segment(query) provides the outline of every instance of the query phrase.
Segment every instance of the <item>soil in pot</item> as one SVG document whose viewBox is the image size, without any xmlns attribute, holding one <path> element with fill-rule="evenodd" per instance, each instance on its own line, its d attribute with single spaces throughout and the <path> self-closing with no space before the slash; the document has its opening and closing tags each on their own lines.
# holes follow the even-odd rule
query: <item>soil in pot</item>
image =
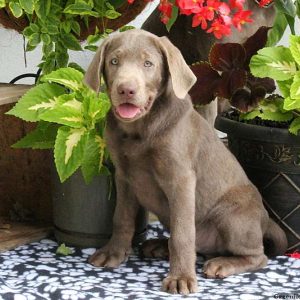
<svg viewBox="0 0 300 300">
<path fill-rule="evenodd" d="M 289 124 L 285 122 L 278 124 L 268 121 L 263 123 L 260 119 L 250 121 L 253 124 L 247 124 L 243 122 L 237 122 L 238 116 L 234 113 L 230 112 L 223 116 L 217 117 L 215 127 L 219 130 L 228 134 L 228 146 L 231 151 L 236 157 L 244 169 L 251 181 L 257 186 L 263 197 L 264 204 L 270 215 L 285 231 L 288 239 L 290 253 L 291 251 L 300 250 L 300 137 L 291 135 L 287 129 Z M 258 126 L 257 123 L 262 124 L 266 126 Z M 281 128 L 269 127 L 275 125 Z"/>
</svg>

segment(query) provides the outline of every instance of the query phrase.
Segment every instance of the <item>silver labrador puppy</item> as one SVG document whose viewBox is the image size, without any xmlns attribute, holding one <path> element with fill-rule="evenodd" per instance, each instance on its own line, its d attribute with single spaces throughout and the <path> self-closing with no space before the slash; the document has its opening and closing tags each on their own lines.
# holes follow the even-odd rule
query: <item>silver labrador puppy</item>
<svg viewBox="0 0 300 300">
<path fill-rule="evenodd" d="M 112 104 L 107 121 L 106 138 L 111 156 L 116 169 L 117 203 L 113 223 L 113 234 L 108 244 L 90 257 L 89 262 L 96 266 L 116 267 L 125 260 L 130 253 L 135 227 L 135 218 L 140 205 L 157 215 L 159 219 L 170 231 L 170 238 L 168 242 L 164 240 L 150 240 L 143 245 L 144 254 L 152 257 L 169 256 L 170 264 L 170 272 L 163 282 L 163 290 L 172 293 L 187 294 L 197 292 L 197 282 L 195 270 L 196 251 L 213 257 L 205 263 L 203 271 L 206 276 L 212 278 L 221 278 L 237 273 L 256 270 L 266 265 L 267 259 L 266 254 L 273 255 L 284 254 L 287 245 L 285 234 L 269 217 L 267 212 L 263 206 L 260 194 L 247 177 L 236 159 L 226 148 L 206 121 L 193 108 L 188 92 L 196 79 L 177 48 L 165 37 L 159 37 L 142 30 L 132 30 L 107 38 L 100 47 L 86 73 L 85 82 L 92 88 L 98 92 L 100 84 L 100 75 L 103 74 Z"/>
</svg>

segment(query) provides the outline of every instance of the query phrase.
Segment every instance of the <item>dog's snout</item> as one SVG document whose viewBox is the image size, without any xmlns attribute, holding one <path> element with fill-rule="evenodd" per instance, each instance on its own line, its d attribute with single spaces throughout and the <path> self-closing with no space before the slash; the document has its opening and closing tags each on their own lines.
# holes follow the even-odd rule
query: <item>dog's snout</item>
<svg viewBox="0 0 300 300">
<path fill-rule="evenodd" d="M 118 85 L 117 90 L 118 94 L 128 99 L 134 98 L 133 97 L 136 93 L 137 92 L 137 88 L 135 84 L 131 83 L 122 83 Z"/>
</svg>

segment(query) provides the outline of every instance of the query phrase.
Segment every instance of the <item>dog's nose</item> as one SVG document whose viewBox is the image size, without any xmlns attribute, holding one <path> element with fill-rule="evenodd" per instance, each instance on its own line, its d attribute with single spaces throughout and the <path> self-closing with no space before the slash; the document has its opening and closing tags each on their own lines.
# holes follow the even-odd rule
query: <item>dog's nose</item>
<svg viewBox="0 0 300 300">
<path fill-rule="evenodd" d="M 134 84 L 128 83 L 121 83 L 117 88 L 117 90 L 118 94 L 128 99 L 132 98 L 136 93 L 136 86 Z"/>
</svg>

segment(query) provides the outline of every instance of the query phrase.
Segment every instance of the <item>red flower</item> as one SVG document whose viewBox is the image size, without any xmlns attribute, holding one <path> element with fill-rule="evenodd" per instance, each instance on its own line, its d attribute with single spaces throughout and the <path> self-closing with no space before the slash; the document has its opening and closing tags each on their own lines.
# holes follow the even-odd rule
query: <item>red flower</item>
<svg viewBox="0 0 300 300">
<path fill-rule="evenodd" d="M 208 33 L 213 33 L 214 35 L 217 39 L 221 39 L 224 35 L 230 35 L 231 31 L 230 25 L 226 25 L 221 17 L 220 17 L 216 19 L 215 19 L 212 24 L 211 26 L 212 27 L 207 30 Z"/>
<path fill-rule="evenodd" d="M 266 7 L 272 2 L 274 1 L 271 0 L 263 0 L 259 1 L 259 6 L 262 7 Z"/>
<path fill-rule="evenodd" d="M 221 0 L 168 0 L 160 0 L 159 9 L 161 12 L 161 21 L 166 24 L 167 24 L 172 16 L 173 5 L 178 6 L 180 14 L 189 15 L 193 15 L 192 22 L 192 27 L 201 26 L 202 29 L 214 34 L 216 38 L 220 39 L 225 35 L 229 35 L 231 32 L 231 25 L 233 25 L 240 31 L 245 23 L 250 23 L 254 21 L 250 17 L 252 13 L 250 10 L 243 10 L 243 5 L 246 0 L 231 0 L 227 1 Z M 255 0 L 259 2 L 259 6 L 264 7 L 275 0 Z M 130 5 L 136 0 L 127 0 Z M 143 0 L 149 2 L 154 0 Z M 209 24 L 210 24 L 210 28 L 207 30 Z"/>
<path fill-rule="evenodd" d="M 243 10 L 243 5 L 245 1 L 246 0 L 230 0 L 229 2 L 229 6 L 233 9 Z"/>
<path fill-rule="evenodd" d="M 249 18 L 252 13 L 252 12 L 248 10 L 246 11 L 240 10 L 242 11 L 239 11 L 233 16 L 232 21 L 233 24 L 240 32 L 242 28 L 241 25 L 244 25 L 245 23 L 249 23 L 253 22 L 253 20 Z"/>
<path fill-rule="evenodd" d="M 194 15 L 192 21 L 192 27 L 196 27 L 200 25 L 201 25 L 201 27 L 204 31 L 207 27 L 207 20 L 204 15 L 200 12 L 200 13 Z"/>
<path fill-rule="evenodd" d="M 160 2 L 159 9 L 161 12 L 162 13 L 161 20 L 164 24 L 167 24 L 172 15 L 172 5 L 168 0 L 164 0 Z"/>
<path fill-rule="evenodd" d="M 207 0 L 206 13 L 206 19 L 211 21 L 212 20 L 213 20 L 215 15 L 215 11 L 218 11 L 219 7 L 220 9 L 221 4 L 222 3 L 217 0 Z"/>
<path fill-rule="evenodd" d="M 288 256 L 294 258 L 300 259 L 300 252 L 294 251 L 296 252 L 285 254 Z"/>
<path fill-rule="evenodd" d="M 180 13 L 185 15 L 189 15 L 195 13 L 199 13 L 203 5 L 204 1 L 205 0 L 176 0 L 176 4 L 180 9 Z"/>
</svg>

